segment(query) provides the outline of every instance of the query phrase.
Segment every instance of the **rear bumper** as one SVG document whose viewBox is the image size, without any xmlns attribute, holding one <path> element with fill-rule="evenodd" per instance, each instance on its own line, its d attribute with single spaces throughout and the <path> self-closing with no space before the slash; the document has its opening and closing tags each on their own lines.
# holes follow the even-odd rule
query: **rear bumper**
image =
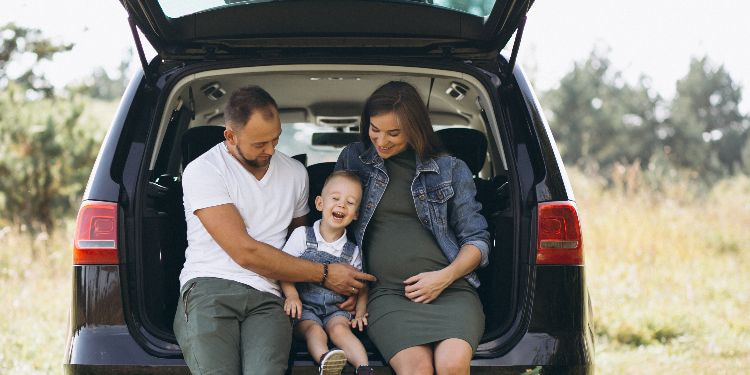
<svg viewBox="0 0 750 375">
<path fill-rule="evenodd" d="M 118 266 L 75 266 L 70 328 L 64 367 L 65 374 L 190 374 L 179 354 L 178 345 L 161 342 L 169 347 L 153 347 L 145 350 L 142 342 L 136 340 L 125 322 Z M 535 301 L 529 329 L 512 348 L 500 356 L 492 358 L 480 358 L 472 361 L 471 374 L 517 374 L 522 373 L 593 374 L 593 332 L 590 322 L 591 312 L 583 279 L 583 267 L 538 267 L 537 280 L 544 281 L 536 285 Z M 316 366 L 310 360 L 296 360 L 291 374 L 317 374 Z M 378 374 L 391 374 L 390 370 L 381 363 L 374 362 Z M 153 353 L 169 351 L 171 359 Z"/>
<path fill-rule="evenodd" d="M 182 359 L 171 359 L 155 357 L 144 351 L 130 335 L 125 326 L 111 326 L 81 331 L 74 339 L 69 362 L 64 365 L 65 374 L 190 374 Z M 507 354 L 496 358 L 476 359 L 472 361 L 471 374 L 517 374 L 522 373 L 589 374 L 593 373 L 593 364 L 586 346 L 585 334 L 577 334 L 553 335 L 545 333 L 527 333 Z M 317 374 L 317 367 L 310 361 L 295 361 L 291 374 Z M 373 363 L 378 374 L 391 374 L 390 370 L 381 363 Z M 351 373 L 351 366 L 344 373 Z"/>
</svg>

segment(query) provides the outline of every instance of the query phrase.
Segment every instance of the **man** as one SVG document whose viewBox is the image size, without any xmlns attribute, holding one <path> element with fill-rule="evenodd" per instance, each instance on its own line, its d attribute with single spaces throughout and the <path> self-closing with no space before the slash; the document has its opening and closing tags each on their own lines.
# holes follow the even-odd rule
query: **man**
<svg viewBox="0 0 750 375">
<path fill-rule="evenodd" d="M 286 368 L 291 339 L 291 326 L 285 314 L 277 280 L 296 282 L 319 282 L 328 288 L 345 295 L 354 295 L 364 286 L 361 281 L 375 279 L 345 264 L 322 265 L 290 256 L 278 250 L 283 245 L 289 230 L 306 223 L 308 182 L 305 167 L 285 154 L 274 152 L 282 130 L 276 103 L 267 92 L 257 86 L 247 86 L 232 94 L 224 112 L 226 125 L 225 140 L 191 162 L 183 173 L 184 204 L 186 212 L 188 245 L 185 266 L 180 275 L 181 289 L 174 324 L 175 333 L 189 368 L 194 374 L 282 374 Z"/>
</svg>

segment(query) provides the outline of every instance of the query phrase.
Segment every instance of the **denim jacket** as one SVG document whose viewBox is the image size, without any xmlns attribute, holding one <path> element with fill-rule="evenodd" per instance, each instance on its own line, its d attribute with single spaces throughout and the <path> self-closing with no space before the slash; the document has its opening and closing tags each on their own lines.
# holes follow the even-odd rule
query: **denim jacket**
<svg viewBox="0 0 750 375">
<path fill-rule="evenodd" d="M 475 200 L 476 188 L 470 170 L 462 160 L 447 155 L 435 157 L 422 162 L 418 157 L 415 165 L 417 174 L 412 183 L 411 190 L 418 218 L 424 227 L 430 230 L 441 249 L 451 263 L 456 258 L 462 245 L 469 244 L 476 246 L 481 252 L 480 268 L 488 265 L 489 243 L 489 235 L 485 218 L 480 214 L 481 204 Z M 335 170 L 347 170 L 359 175 L 363 185 L 363 195 L 359 212 L 359 219 L 353 222 L 350 230 L 361 250 L 366 228 L 377 206 L 385 191 L 389 178 L 382 159 L 373 147 L 365 148 L 364 143 L 358 142 L 349 145 L 343 149 L 335 166 Z M 478 287 L 480 283 L 475 271 L 464 277 L 473 287 Z"/>
</svg>

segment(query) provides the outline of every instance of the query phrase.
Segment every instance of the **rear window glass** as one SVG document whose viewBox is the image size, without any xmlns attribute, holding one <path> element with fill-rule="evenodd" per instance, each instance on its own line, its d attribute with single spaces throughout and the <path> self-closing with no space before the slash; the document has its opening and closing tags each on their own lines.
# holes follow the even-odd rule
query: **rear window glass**
<svg viewBox="0 0 750 375">
<path fill-rule="evenodd" d="M 159 3 L 165 15 L 170 18 L 176 18 L 192 14 L 217 8 L 245 5 L 256 3 L 265 3 L 273 0 L 250 1 L 246 0 L 159 0 Z M 489 15 L 496 0 L 433 0 L 411 1 L 403 0 L 400 2 L 415 3 L 423 3 L 427 6 L 432 6 L 452 9 L 458 11 L 484 17 Z M 393 1 L 382 1 L 385 2 L 395 2 Z"/>
<path fill-rule="evenodd" d="M 342 129 L 338 130 L 329 128 L 325 128 L 315 124 L 309 123 L 288 123 L 282 124 L 282 132 L 276 149 L 290 156 L 301 154 L 306 154 L 307 165 L 311 165 L 326 162 L 333 162 L 337 161 L 339 154 L 346 144 L 359 141 L 359 134 L 358 129 Z M 322 143 L 316 144 L 314 135 L 327 135 L 325 134 L 346 135 L 345 137 L 335 137 L 339 140 L 344 140 L 339 144 L 326 144 Z M 436 131 L 448 128 L 465 128 L 465 126 L 457 125 L 446 125 L 434 124 L 432 128 Z"/>
</svg>

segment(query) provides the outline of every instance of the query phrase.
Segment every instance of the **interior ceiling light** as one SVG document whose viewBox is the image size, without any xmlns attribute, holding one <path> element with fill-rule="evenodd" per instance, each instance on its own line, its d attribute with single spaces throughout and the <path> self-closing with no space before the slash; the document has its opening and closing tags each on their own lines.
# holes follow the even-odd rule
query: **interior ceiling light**
<svg viewBox="0 0 750 375">
<path fill-rule="evenodd" d="M 446 90 L 446 94 L 458 101 L 463 99 L 466 95 L 469 89 L 466 85 L 456 82 L 451 82 L 450 87 Z"/>
<path fill-rule="evenodd" d="M 205 85 L 200 89 L 203 94 L 211 100 L 216 101 L 218 100 L 226 94 L 226 90 L 223 89 L 218 82 L 212 82 Z"/>
</svg>

